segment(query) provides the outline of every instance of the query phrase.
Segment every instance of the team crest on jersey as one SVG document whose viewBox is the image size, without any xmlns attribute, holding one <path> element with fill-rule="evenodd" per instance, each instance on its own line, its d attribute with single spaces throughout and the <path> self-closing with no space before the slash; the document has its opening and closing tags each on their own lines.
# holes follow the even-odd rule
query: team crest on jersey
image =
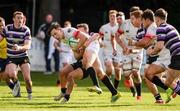
<svg viewBox="0 0 180 111">
<path fill-rule="evenodd" d="M 66 31 L 69 33 L 72 31 L 70 28 Z"/>
<path fill-rule="evenodd" d="M 105 31 L 106 35 L 108 32 L 109 31 Z"/>
<path fill-rule="evenodd" d="M 129 33 L 129 30 L 126 30 L 126 33 Z"/>
</svg>

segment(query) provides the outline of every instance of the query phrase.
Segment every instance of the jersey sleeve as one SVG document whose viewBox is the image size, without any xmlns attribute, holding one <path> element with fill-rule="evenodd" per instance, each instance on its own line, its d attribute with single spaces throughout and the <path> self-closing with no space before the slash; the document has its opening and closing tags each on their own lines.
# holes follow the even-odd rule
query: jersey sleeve
<svg viewBox="0 0 180 111">
<path fill-rule="evenodd" d="M 26 26 L 27 29 L 25 33 L 25 40 L 31 40 L 31 33 L 29 28 L 27 27 Z"/>
<path fill-rule="evenodd" d="M 117 32 L 120 34 L 123 34 L 124 32 L 125 26 L 125 22 L 123 22 L 118 28 Z"/>
<path fill-rule="evenodd" d="M 102 36 L 104 36 L 104 30 L 103 25 L 99 30 L 99 34 Z"/>
<path fill-rule="evenodd" d="M 161 28 L 157 28 L 156 34 L 157 36 L 157 41 L 165 41 L 166 37 L 165 39 L 166 35 L 166 31 L 165 30 Z"/>
</svg>

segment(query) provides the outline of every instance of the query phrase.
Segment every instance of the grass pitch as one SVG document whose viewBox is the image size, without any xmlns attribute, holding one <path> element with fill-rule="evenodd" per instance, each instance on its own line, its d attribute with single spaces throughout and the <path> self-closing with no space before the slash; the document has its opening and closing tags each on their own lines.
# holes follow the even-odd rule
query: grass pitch
<svg viewBox="0 0 180 111">
<path fill-rule="evenodd" d="M 61 104 L 58 102 L 53 100 L 53 96 L 55 96 L 59 94 L 59 90 L 55 85 L 57 76 L 56 74 L 50 75 L 43 75 L 43 73 L 34 73 L 33 71 L 32 75 L 33 85 L 33 100 L 27 100 L 27 95 L 24 84 L 21 74 L 19 74 L 19 77 L 21 81 L 21 87 L 22 97 L 20 98 L 14 98 L 11 93 L 11 90 L 6 86 L 4 82 L 1 82 L 0 89 L 0 111 L 116 111 L 114 110 L 121 111 L 180 111 L 180 97 L 178 96 L 174 99 L 168 104 L 159 105 L 154 103 L 154 98 L 151 93 L 150 94 L 146 87 L 143 83 L 142 95 L 142 99 L 141 101 L 137 101 L 135 97 L 134 99 L 128 89 L 126 89 L 122 83 L 121 81 L 120 85 L 119 90 L 121 93 L 122 97 L 115 103 L 110 103 L 110 99 L 111 95 L 105 87 L 101 84 L 103 90 L 103 94 L 99 95 L 95 93 L 91 93 L 86 90 L 87 87 L 91 86 L 91 81 L 88 79 L 77 81 L 77 87 L 75 87 L 70 99 L 70 101 L 66 104 Z M 165 100 L 166 96 L 165 94 L 161 89 L 160 91 L 162 96 Z"/>
</svg>

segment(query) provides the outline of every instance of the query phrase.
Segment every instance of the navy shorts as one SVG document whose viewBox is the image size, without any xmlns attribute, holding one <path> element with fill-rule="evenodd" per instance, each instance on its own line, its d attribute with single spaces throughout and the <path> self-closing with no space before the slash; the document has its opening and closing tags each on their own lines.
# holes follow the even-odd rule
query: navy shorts
<svg viewBox="0 0 180 111">
<path fill-rule="evenodd" d="M 176 70 L 180 70 L 180 55 L 176 55 L 176 56 L 171 57 L 171 63 L 169 64 L 169 68 Z"/>
<path fill-rule="evenodd" d="M 7 64 L 8 64 L 12 63 L 17 65 L 18 67 L 18 65 L 21 66 L 22 64 L 29 63 L 30 65 L 30 61 L 28 57 L 26 56 L 27 57 L 15 58 L 8 58 L 7 60 Z"/>
<path fill-rule="evenodd" d="M 0 59 L 0 72 L 6 71 L 5 70 L 5 68 L 7 63 L 7 59 Z"/>
</svg>

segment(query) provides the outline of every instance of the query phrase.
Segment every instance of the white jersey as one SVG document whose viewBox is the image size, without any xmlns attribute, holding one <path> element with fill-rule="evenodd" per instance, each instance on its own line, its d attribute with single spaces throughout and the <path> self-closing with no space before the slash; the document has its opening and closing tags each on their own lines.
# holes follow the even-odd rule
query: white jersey
<svg viewBox="0 0 180 111">
<path fill-rule="evenodd" d="M 120 27 L 120 30 L 124 31 L 123 32 L 125 42 L 128 43 L 128 39 L 136 40 L 136 36 L 137 34 L 138 28 L 133 26 L 133 24 L 132 24 L 130 19 L 124 21 L 123 22 Z"/>
<path fill-rule="evenodd" d="M 157 26 L 154 21 L 147 29 L 145 36 L 145 37 L 149 37 L 155 40 L 156 40 L 156 34 Z"/>
<path fill-rule="evenodd" d="M 118 24 L 116 24 L 113 26 L 110 25 L 110 23 L 108 23 L 104 25 L 100 28 L 99 32 L 103 35 L 104 39 L 103 41 L 104 47 L 103 48 L 104 50 L 108 50 L 112 52 L 113 51 L 112 47 L 111 38 L 113 36 L 115 36 L 115 34 L 118 28 Z"/>
</svg>

